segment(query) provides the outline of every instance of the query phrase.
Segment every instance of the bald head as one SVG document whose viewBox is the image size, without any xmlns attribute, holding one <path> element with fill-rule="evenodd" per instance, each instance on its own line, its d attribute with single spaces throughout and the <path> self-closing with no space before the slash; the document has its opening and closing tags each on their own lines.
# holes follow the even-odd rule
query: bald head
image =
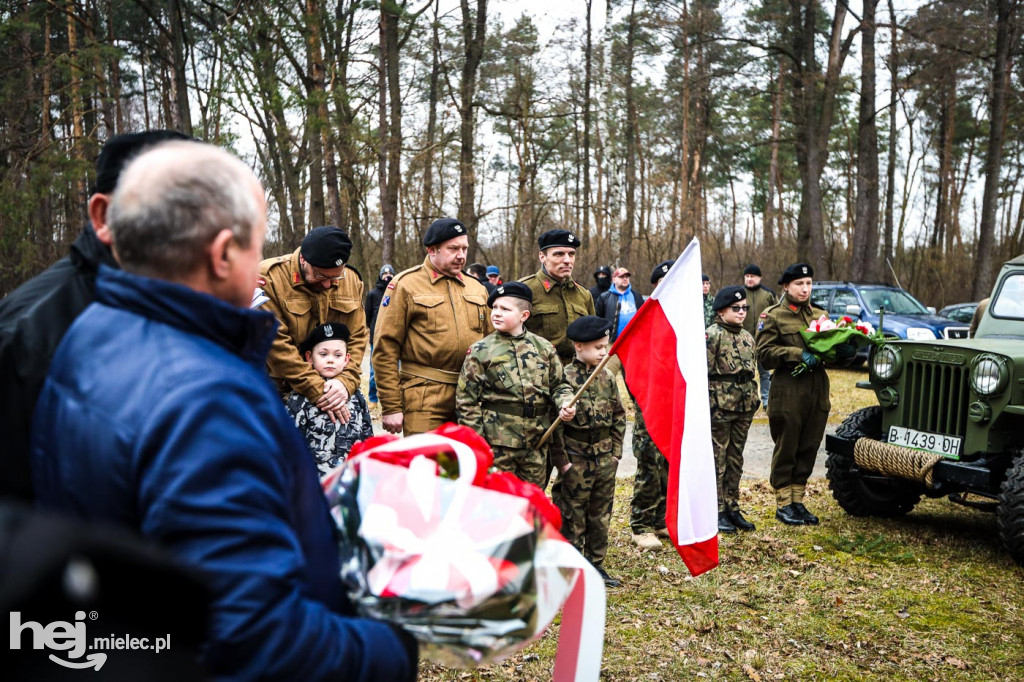
<svg viewBox="0 0 1024 682">
<path fill-rule="evenodd" d="M 221 231 L 229 229 L 235 242 L 244 249 L 250 246 L 253 228 L 264 220 L 265 207 L 262 201 L 263 188 L 250 169 L 235 156 L 215 146 L 197 142 L 176 142 L 161 143 L 133 159 L 120 176 L 107 216 L 114 249 L 122 268 L 130 272 L 170 280 L 179 280 L 203 267 L 210 245 Z"/>
</svg>

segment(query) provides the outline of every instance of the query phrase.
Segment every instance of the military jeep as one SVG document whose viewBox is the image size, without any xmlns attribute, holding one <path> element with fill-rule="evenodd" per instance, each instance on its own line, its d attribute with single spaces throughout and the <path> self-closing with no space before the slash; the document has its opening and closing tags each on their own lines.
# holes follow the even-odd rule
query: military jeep
<svg viewBox="0 0 1024 682">
<path fill-rule="evenodd" d="M 857 386 L 875 391 L 878 404 L 853 412 L 826 441 L 827 475 L 834 499 L 850 515 L 890 517 L 909 513 L 922 497 L 948 496 L 952 501 L 995 512 L 1001 540 L 1016 561 L 1024 564 L 1024 255 L 1004 264 L 974 338 L 927 341 L 892 340 L 873 349 L 869 363 L 869 380 Z"/>
</svg>

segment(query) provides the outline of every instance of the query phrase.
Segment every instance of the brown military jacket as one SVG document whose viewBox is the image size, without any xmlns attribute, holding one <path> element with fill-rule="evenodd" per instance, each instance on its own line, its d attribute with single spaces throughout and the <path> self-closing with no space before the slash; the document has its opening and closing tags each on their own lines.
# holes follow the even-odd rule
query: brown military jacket
<svg viewBox="0 0 1024 682">
<path fill-rule="evenodd" d="M 422 264 L 400 273 L 392 279 L 385 290 L 377 316 L 372 360 L 382 413 L 387 415 L 405 411 L 400 383 L 399 360 L 402 364 L 402 374 L 417 376 L 455 385 L 469 347 L 493 331 L 486 304 L 488 291 L 475 279 L 463 273 L 457 279 L 442 275 L 431 266 L 428 257 Z"/>
<path fill-rule="evenodd" d="M 298 248 L 293 254 L 265 260 L 260 263 L 257 285 L 263 289 L 269 300 L 263 306 L 275 314 L 280 324 L 267 360 L 268 373 L 284 395 L 293 390 L 300 393 L 314 404 L 323 394 L 325 381 L 299 353 L 298 347 L 316 326 L 327 323 L 344 323 L 351 332 L 348 348 L 352 359 L 339 378 L 351 396 L 360 387 L 361 364 L 368 338 L 364 312 L 362 306 L 364 284 L 354 270 L 346 268 L 341 279 L 328 289 L 314 288 L 304 283 L 300 269 Z"/>
<path fill-rule="evenodd" d="M 532 314 L 525 324 L 528 330 L 550 341 L 555 348 L 564 366 L 576 357 L 572 342 L 567 337 L 567 326 L 577 318 L 588 315 L 595 315 L 594 301 L 588 289 L 571 279 L 566 283 L 560 283 L 542 269 L 536 273 L 520 280 L 531 289 L 533 296 Z"/>
<path fill-rule="evenodd" d="M 800 333 L 825 312 L 809 303 L 800 304 L 790 301 L 784 293 L 779 302 L 765 310 L 759 317 L 755 341 L 758 361 L 766 368 L 773 369 L 769 413 L 791 409 L 806 409 L 808 402 L 813 403 L 818 410 L 830 411 L 829 384 L 827 373 L 823 366 L 796 377 L 791 377 L 791 372 L 801 361 L 802 352 L 808 349 Z"/>
</svg>

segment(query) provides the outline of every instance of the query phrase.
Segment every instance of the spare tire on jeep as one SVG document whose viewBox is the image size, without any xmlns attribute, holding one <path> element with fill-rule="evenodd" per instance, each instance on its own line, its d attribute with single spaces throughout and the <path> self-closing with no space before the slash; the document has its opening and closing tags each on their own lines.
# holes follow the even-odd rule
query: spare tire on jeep
<svg viewBox="0 0 1024 682">
<path fill-rule="evenodd" d="M 921 497 L 920 487 L 916 483 L 888 476 L 855 470 L 855 464 L 851 449 L 850 454 L 828 451 L 826 463 L 827 476 L 834 498 L 847 513 L 857 516 L 893 517 L 903 515 L 912 510 Z M 836 437 L 853 442 L 860 438 L 882 439 L 882 414 L 880 406 L 871 406 L 852 412 L 836 430 Z"/>
</svg>

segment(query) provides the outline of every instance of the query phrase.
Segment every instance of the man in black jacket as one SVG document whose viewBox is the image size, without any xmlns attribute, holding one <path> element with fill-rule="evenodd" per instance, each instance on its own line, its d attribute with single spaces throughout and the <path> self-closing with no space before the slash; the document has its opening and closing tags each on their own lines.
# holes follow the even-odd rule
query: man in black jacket
<svg viewBox="0 0 1024 682">
<path fill-rule="evenodd" d="M 118 267 L 110 249 L 111 237 L 105 215 L 121 171 L 127 162 L 145 148 L 166 140 L 191 138 L 173 131 L 161 130 L 116 136 L 108 140 L 102 149 L 96 163 L 97 178 L 87 206 L 90 220 L 71 247 L 68 255 L 0 300 L 0 391 L 5 407 L 0 416 L 0 432 L 5 440 L 0 458 L 0 496 L 32 500 L 29 457 L 30 431 L 35 405 L 55 350 L 73 321 L 94 299 L 96 273 L 100 264 Z"/>
<path fill-rule="evenodd" d="M 606 265 L 602 265 L 597 268 L 593 274 L 596 284 L 589 290 L 596 304 L 601 295 L 609 289 L 611 285 L 611 271 L 610 267 Z"/>
<path fill-rule="evenodd" d="M 384 264 L 379 271 L 379 276 L 374 287 L 370 289 L 365 298 L 364 308 L 367 328 L 369 332 L 371 355 L 373 350 L 375 324 L 378 312 L 388 284 L 394 278 L 395 270 L 391 264 Z M 378 403 L 377 389 L 372 365 L 371 363 L 369 385 L 369 402 L 374 404 Z"/>
</svg>

